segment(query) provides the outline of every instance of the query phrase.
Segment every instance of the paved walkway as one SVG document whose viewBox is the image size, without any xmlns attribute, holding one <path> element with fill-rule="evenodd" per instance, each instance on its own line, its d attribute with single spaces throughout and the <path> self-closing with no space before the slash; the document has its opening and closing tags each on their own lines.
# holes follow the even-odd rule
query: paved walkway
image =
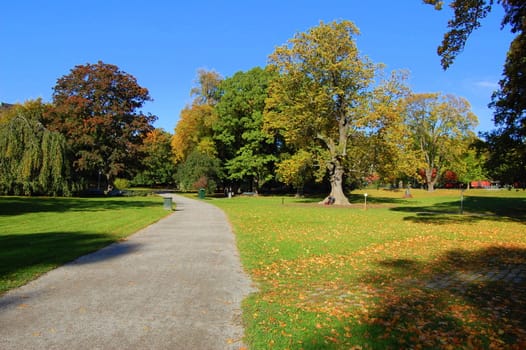
<svg viewBox="0 0 526 350">
<path fill-rule="evenodd" d="M 222 211 L 206 203 L 173 195 L 177 208 L 175 213 L 137 233 L 124 242 L 117 243 L 50 272 L 38 279 L 0 297 L 0 349 L 238 349 L 243 347 L 240 302 L 252 289 L 248 278 L 241 268 L 233 234 Z"/>
<path fill-rule="evenodd" d="M 503 283 L 519 285 L 526 281 L 526 265 L 521 264 L 519 265 L 512 265 L 505 267 L 504 266 L 497 270 L 455 272 L 450 274 L 435 276 L 433 280 L 426 284 L 426 287 L 430 289 L 454 289 L 460 291 L 464 291 L 469 287 L 475 284 L 495 282 L 503 282 Z"/>
</svg>

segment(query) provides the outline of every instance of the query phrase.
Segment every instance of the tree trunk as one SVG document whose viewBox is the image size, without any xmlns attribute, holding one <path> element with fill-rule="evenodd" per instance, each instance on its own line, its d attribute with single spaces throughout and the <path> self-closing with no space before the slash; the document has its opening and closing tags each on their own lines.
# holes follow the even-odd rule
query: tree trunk
<svg viewBox="0 0 526 350">
<path fill-rule="evenodd" d="M 113 177 L 110 173 L 106 173 L 105 176 L 106 176 L 107 186 L 107 192 L 109 192 L 113 190 L 114 188 L 114 181 Z"/>
<path fill-rule="evenodd" d="M 340 205 L 350 205 L 348 200 L 343 191 L 343 180 L 344 168 L 342 164 L 336 158 L 329 167 L 330 182 L 331 186 L 331 191 L 329 195 L 320 203 L 324 204 L 328 202 L 329 197 L 331 197 L 335 200 L 333 204 Z"/>
<path fill-rule="evenodd" d="M 433 168 L 429 168 L 425 170 L 427 188 L 428 192 L 432 192 L 434 191 L 434 187 L 437 181 L 438 176 L 433 177 Z"/>
<path fill-rule="evenodd" d="M 304 194 L 304 186 L 303 184 L 296 186 L 296 191 L 295 198 L 302 198 Z"/>
</svg>

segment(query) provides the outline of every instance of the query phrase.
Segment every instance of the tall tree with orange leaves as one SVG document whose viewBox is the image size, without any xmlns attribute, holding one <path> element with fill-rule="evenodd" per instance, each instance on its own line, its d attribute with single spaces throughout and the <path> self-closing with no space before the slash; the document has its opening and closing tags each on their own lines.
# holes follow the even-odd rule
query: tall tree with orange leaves
<svg viewBox="0 0 526 350">
<path fill-rule="evenodd" d="M 151 100 L 148 90 L 139 85 L 135 77 L 120 70 L 117 66 L 100 62 L 95 64 L 78 65 L 68 74 L 58 79 L 53 94 L 54 109 L 50 116 L 50 128 L 56 129 L 64 135 L 73 154 L 73 168 L 82 177 L 92 177 L 102 173 L 107 181 L 108 188 L 112 187 L 115 178 L 133 172 L 137 165 L 137 154 L 144 138 L 152 129 L 156 117 L 150 114 L 146 115 L 140 110 L 146 102 Z"/>
</svg>

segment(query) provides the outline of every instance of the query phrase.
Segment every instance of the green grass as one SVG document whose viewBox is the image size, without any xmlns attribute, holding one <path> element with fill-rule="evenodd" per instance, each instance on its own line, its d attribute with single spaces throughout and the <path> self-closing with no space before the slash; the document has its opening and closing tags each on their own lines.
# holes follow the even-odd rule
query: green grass
<svg viewBox="0 0 526 350">
<path fill-rule="evenodd" d="M 78 198 L 38 198 L 16 197 L 0 197 L 0 294 L 10 289 L 20 286 L 54 268 L 85 254 L 95 251 L 111 243 L 122 239 L 168 214 L 162 205 L 162 197 Z"/>
<path fill-rule="evenodd" d="M 460 215 L 460 192 L 451 190 L 431 193 L 413 189 L 411 199 L 402 199 L 403 192 L 368 190 L 368 205 L 365 211 L 363 191 L 353 192 L 351 207 L 332 207 L 316 205 L 320 198 L 298 199 L 287 197 L 241 197 L 211 201 L 226 212 L 234 227 L 244 267 L 258 285 L 259 291 L 248 298 L 244 304 L 247 341 L 253 349 L 291 349 L 478 348 L 522 348 L 526 342 L 526 192 L 465 190 L 463 202 L 464 215 Z M 511 269 L 519 271 L 525 278 L 515 281 L 490 279 L 470 281 L 457 276 L 494 275 Z"/>
</svg>

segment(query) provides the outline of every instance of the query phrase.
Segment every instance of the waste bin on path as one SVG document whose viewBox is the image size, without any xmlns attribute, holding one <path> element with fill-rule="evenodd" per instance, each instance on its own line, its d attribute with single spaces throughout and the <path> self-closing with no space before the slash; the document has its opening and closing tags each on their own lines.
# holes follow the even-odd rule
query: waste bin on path
<svg viewBox="0 0 526 350">
<path fill-rule="evenodd" d="M 205 197 L 205 190 L 204 188 L 200 188 L 198 194 L 199 199 L 204 199 Z"/>
<path fill-rule="evenodd" d="M 163 197 L 164 199 L 164 203 L 163 208 L 167 210 L 172 210 L 172 198 L 170 197 Z"/>
</svg>

